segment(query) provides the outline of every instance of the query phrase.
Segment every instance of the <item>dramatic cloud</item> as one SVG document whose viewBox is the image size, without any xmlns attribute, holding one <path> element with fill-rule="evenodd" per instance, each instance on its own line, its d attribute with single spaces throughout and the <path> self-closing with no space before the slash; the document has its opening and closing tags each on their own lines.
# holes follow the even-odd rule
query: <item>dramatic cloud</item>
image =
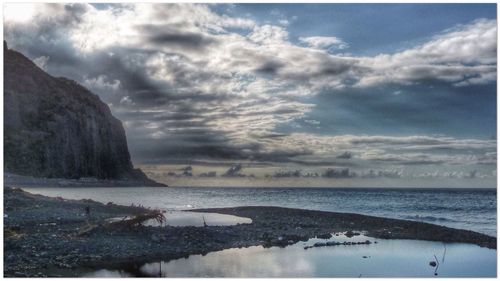
<svg viewBox="0 0 500 281">
<path fill-rule="evenodd" d="M 334 166 L 322 176 L 329 178 L 352 178 L 355 166 L 358 177 L 372 177 L 361 170 L 369 171 L 373 165 L 386 165 L 389 172 L 397 166 L 440 165 L 496 165 L 496 141 L 492 140 L 438 136 L 356 136 L 338 132 L 335 136 L 307 132 L 299 125 L 293 130 L 282 129 L 301 120 L 305 125 L 317 129 L 335 122 L 306 117 L 318 106 L 312 99 L 320 94 L 341 95 L 345 89 L 361 89 L 370 92 L 375 88 L 396 85 L 403 87 L 432 81 L 458 88 L 494 83 L 496 79 L 496 56 L 497 28 L 496 20 L 478 19 L 467 24 L 457 25 L 432 36 L 423 43 L 397 52 L 372 56 L 340 55 L 331 51 L 349 48 L 349 42 L 333 36 L 295 36 L 287 29 L 290 22 L 280 14 L 279 25 L 256 21 L 253 17 L 228 15 L 216 10 L 214 5 L 186 4 L 13 4 L 6 4 L 4 35 L 11 48 L 21 51 L 54 76 L 64 76 L 76 80 L 100 96 L 124 123 L 132 155 L 135 162 L 176 163 L 189 164 L 188 160 L 281 163 Z M 222 175 L 228 177 L 240 177 L 242 166 L 235 165 Z M 397 177 L 398 173 L 381 172 L 377 168 L 376 176 Z M 277 172 L 276 177 L 294 175 L 298 170 Z M 200 173 L 199 177 L 215 177 L 216 173 Z M 376 103 L 381 98 L 375 94 L 367 98 Z M 350 119 L 350 115 L 340 110 L 338 114 Z M 186 167 L 180 174 L 193 175 Z M 398 97 L 405 97 L 399 89 Z M 363 100 L 352 103 L 370 103 Z"/>
<path fill-rule="evenodd" d="M 411 83 L 419 81 L 436 79 L 452 83 L 457 86 L 488 83 L 496 80 L 497 34 L 497 24 L 495 20 L 479 19 L 468 25 L 461 25 L 437 35 L 430 41 L 414 48 L 390 55 L 380 55 L 373 58 L 363 58 L 363 66 L 367 67 L 368 73 L 360 79 L 357 86 L 366 87 L 384 83 Z"/>
</svg>

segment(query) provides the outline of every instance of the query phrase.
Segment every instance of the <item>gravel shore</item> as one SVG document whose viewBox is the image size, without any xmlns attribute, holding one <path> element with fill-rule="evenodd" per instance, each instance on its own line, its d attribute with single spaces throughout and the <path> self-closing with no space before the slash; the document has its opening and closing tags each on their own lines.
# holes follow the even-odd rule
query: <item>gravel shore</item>
<svg viewBox="0 0 500 281">
<path fill-rule="evenodd" d="M 454 229 L 425 223 L 360 215 L 273 207 L 245 207 L 192 210 L 198 212 L 206 212 L 228 214 L 251 218 L 253 223 L 230 226 L 185 227 L 168 227 L 136 226 L 109 228 L 105 219 L 148 213 L 149 209 L 133 206 L 120 206 L 112 203 L 104 204 L 89 200 L 69 200 L 30 194 L 19 189 L 5 187 L 4 194 L 4 276 L 77 276 L 85 271 L 101 268 L 122 268 L 160 260 L 168 260 L 230 248 L 262 245 L 266 247 L 275 246 L 284 246 L 315 237 L 326 237 L 332 233 L 350 231 L 365 231 L 368 236 L 389 239 L 414 239 L 449 242 L 459 242 L 476 244 L 483 247 L 496 248 L 496 238 L 470 231 Z M 85 216 L 85 209 L 88 205 L 91 211 L 90 219 Z"/>
<path fill-rule="evenodd" d="M 149 179 L 139 180 L 127 179 L 129 180 L 102 180 L 94 178 L 67 179 L 63 178 L 44 178 L 28 176 L 24 176 L 11 173 L 4 173 L 4 185 L 8 186 L 25 187 L 54 186 L 52 187 L 144 187 L 167 187 L 166 184 L 159 183 Z"/>
</svg>

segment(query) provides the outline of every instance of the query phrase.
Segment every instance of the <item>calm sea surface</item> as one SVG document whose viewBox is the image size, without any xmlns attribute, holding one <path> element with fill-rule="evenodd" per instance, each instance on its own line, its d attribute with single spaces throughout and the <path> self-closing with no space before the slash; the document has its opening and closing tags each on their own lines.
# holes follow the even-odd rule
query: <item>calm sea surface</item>
<svg viewBox="0 0 500 281">
<path fill-rule="evenodd" d="M 105 203 L 110 202 L 127 205 L 132 204 L 169 210 L 177 210 L 197 208 L 242 206 L 278 206 L 340 212 L 350 212 L 378 216 L 422 221 L 456 228 L 467 229 L 491 235 L 496 237 L 496 189 L 427 189 L 333 188 L 237 188 L 187 187 L 149 188 L 47 188 L 23 188 L 29 192 L 51 196 L 59 196 L 70 199 L 81 199 L 88 198 Z"/>
</svg>

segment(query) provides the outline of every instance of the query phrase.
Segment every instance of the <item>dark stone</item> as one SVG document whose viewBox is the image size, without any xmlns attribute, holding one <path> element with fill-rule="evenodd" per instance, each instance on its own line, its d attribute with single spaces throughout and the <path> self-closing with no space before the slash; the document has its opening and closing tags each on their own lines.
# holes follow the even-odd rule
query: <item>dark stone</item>
<svg viewBox="0 0 500 281">
<path fill-rule="evenodd" d="M 326 234 L 317 235 L 317 238 L 322 239 L 329 239 L 333 236 L 332 235 L 331 233 L 324 233 Z"/>
<path fill-rule="evenodd" d="M 152 235 L 151 236 L 151 240 L 154 242 L 160 242 L 161 239 L 159 239 L 161 238 L 157 236 L 159 235 L 154 234 Z"/>
<path fill-rule="evenodd" d="M 346 232 L 345 235 L 346 237 L 351 238 L 351 237 L 360 235 L 360 233 L 351 231 L 352 230 L 350 230 Z"/>
<path fill-rule="evenodd" d="M 27 277 L 27 274 L 20 272 L 15 272 L 14 275 L 16 277 Z"/>
</svg>

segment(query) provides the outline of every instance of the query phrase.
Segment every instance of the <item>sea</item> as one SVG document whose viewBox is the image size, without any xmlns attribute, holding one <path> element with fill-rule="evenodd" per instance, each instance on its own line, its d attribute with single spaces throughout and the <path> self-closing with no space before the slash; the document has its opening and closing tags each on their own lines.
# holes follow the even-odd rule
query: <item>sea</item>
<svg viewBox="0 0 500 281">
<path fill-rule="evenodd" d="M 470 230 L 497 237 L 497 208 L 496 189 L 464 188 L 457 189 L 445 188 L 430 189 L 426 188 L 273 188 L 209 187 L 130 187 L 84 188 L 36 187 L 37 188 L 22 188 L 29 192 L 54 197 L 58 196 L 69 199 L 91 199 L 104 203 L 111 202 L 124 205 L 138 205 L 172 211 L 201 208 L 245 206 L 276 206 L 338 212 L 353 213 L 426 222 L 456 228 Z"/>
</svg>

